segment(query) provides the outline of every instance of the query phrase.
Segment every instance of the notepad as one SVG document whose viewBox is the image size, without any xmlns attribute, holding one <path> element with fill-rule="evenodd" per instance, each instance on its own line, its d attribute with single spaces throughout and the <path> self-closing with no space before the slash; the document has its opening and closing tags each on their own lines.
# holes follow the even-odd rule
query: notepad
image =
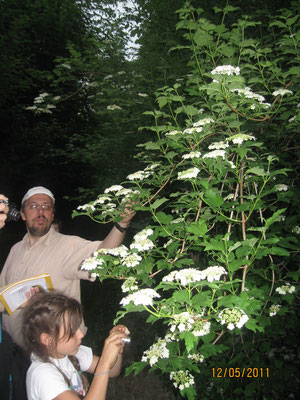
<svg viewBox="0 0 300 400">
<path fill-rule="evenodd" d="M 49 274 L 42 274 L 36 276 L 19 281 L 5 286 L 0 288 L 0 299 L 9 315 L 10 315 L 16 310 L 20 307 L 24 305 L 28 300 L 26 293 L 33 287 L 39 287 L 47 291 L 53 289 L 53 285 Z"/>
</svg>

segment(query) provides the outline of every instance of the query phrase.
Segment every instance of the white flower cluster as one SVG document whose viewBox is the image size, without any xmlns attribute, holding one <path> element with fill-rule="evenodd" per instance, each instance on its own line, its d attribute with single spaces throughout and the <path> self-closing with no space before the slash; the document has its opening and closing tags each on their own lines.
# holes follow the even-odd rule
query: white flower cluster
<svg viewBox="0 0 300 400">
<path fill-rule="evenodd" d="M 230 65 L 221 65 L 223 66 L 219 66 L 212 70 L 211 73 L 213 75 L 229 75 L 227 76 L 234 75 L 240 75 L 240 68 L 238 67 L 234 67 Z"/>
<path fill-rule="evenodd" d="M 226 308 L 220 312 L 219 315 L 220 320 L 221 318 L 221 323 L 222 325 L 226 324 L 228 329 L 232 330 L 236 328 L 242 328 L 243 325 L 247 322 L 249 318 L 248 317 L 244 312 L 244 311 L 238 308 L 228 309 L 230 308 Z"/>
<path fill-rule="evenodd" d="M 254 136 L 240 133 L 235 135 L 234 135 L 230 137 L 226 140 L 231 141 L 235 144 L 241 144 L 245 141 L 256 140 L 256 138 Z"/>
<path fill-rule="evenodd" d="M 101 259 L 97 259 L 97 257 L 90 257 L 86 259 L 85 259 L 81 266 L 81 270 L 85 270 L 90 271 L 94 269 L 99 268 L 104 262 L 104 260 L 100 258 Z"/>
<path fill-rule="evenodd" d="M 142 180 L 150 176 L 150 173 L 146 171 L 142 170 L 141 170 L 139 171 L 138 171 L 134 173 L 127 176 L 127 179 L 132 180 Z"/>
<path fill-rule="evenodd" d="M 167 343 L 166 340 L 159 338 L 156 343 L 153 344 L 149 349 L 144 352 L 141 361 L 146 363 L 149 359 L 149 363 L 151 367 L 155 364 L 156 364 L 160 357 L 161 358 L 169 358 L 169 351 L 167 347 Z"/>
<path fill-rule="evenodd" d="M 121 263 L 123 265 L 124 265 L 129 268 L 135 267 L 135 266 L 139 265 L 139 264 L 142 259 L 142 257 L 135 253 L 132 253 L 127 255 L 122 258 Z"/>
<path fill-rule="evenodd" d="M 286 191 L 288 190 L 288 186 L 285 184 L 279 184 L 275 186 L 275 190 L 278 191 Z"/>
<path fill-rule="evenodd" d="M 298 226 L 296 226 L 292 229 L 292 233 L 299 234 L 300 234 L 300 226 L 296 225 Z"/>
<path fill-rule="evenodd" d="M 186 159 L 199 158 L 201 156 L 201 152 L 197 151 L 193 151 L 187 154 L 185 154 L 181 157 L 184 159 Z"/>
<path fill-rule="evenodd" d="M 280 294 L 285 295 L 288 293 L 290 293 L 290 294 L 295 292 L 295 286 L 291 285 L 290 283 L 286 283 L 286 284 L 276 288 L 275 291 Z"/>
<path fill-rule="evenodd" d="M 258 100 L 259 103 L 261 103 L 265 102 L 265 98 L 261 95 L 255 93 L 251 91 L 252 90 L 248 87 L 243 88 L 245 89 L 232 89 L 231 92 L 236 92 L 240 95 L 244 95 L 246 98 Z"/>
<path fill-rule="evenodd" d="M 183 134 L 188 134 L 201 133 L 203 129 L 202 127 L 194 126 L 190 128 L 186 128 L 183 132 Z"/>
<path fill-rule="evenodd" d="M 129 253 L 129 249 L 124 245 L 120 245 L 119 247 L 106 249 L 102 249 L 102 248 L 98 250 L 98 254 L 111 255 L 118 257 L 127 257 Z"/>
<path fill-rule="evenodd" d="M 107 110 L 113 111 L 116 110 L 120 110 L 123 108 L 119 106 L 114 104 L 115 105 L 109 105 L 107 106 Z"/>
<path fill-rule="evenodd" d="M 136 249 L 140 251 L 146 251 L 151 249 L 154 247 L 154 243 L 147 237 L 153 234 L 153 230 L 151 229 L 144 229 L 134 236 L 134 240 L 132 244 L 130 246 L 131 249 Z"/>
<path fill-rule="evenodd" d="M 293 92 L 290 90 L 282 88 L 278 89 L 278 90 L 273 92 L 272 94 L 275 96 L 284 96 L 285 94 L 289 94 L 293 95 Z"/>
<path fill-rule="evenodd" d="M 177 271 L 173 271 L 164 277 L 163 277 L 162 281 L 167 282 L 173 282 L 175 281 L 180 282 L 181 285 L 186 286 L 191 283 L 196 282 L 198 282 L 205 279 L 205 277 L 202 271 L 192 268 L 187 268 L 189 269 L 184 269 Z"/>
<path fill-rule="evenodd" d="M 227 142 L 221 141 L 219 142 L 215 142 L 208 146 L 208 149 L 213 150 L 220 150 L 225 149 L 229 147 L 229 144 Z"/>
<path fill-rule="evenodd" d="M 194 361 L 202 363 L 202 361 L 203 363 L 205 359 L 204 359 L 203 355 L 199 354 L 201 353 L 196 353 L 194 354 L 190 354 L 189 353 L 188 358 Z"/>
<path fill-rule="evenodd" d="M 136 278 L 132 277 L 130 277 L 126 279 L 125 280 L 121 287 L 123 293 L 130 292 L 130 291 L 134 291 L 138 290 L 137 282 Z"/>
<path fill-rule="evenodd" d="M 228 274 L 223 267 L 215 266 L 210 266 L 204 270 L 200 270 L 193 268 L 184 269 L 176 271 L 173 271 L 164 277 L 161 281 L 168 282 L 176 282 L 174 281 L 180 282 L 181 285 L 186 286 L 191 283 L 200 281 L 205 279 L 209 282 L 212 282 L 216 280 L 220 280 L 221 275 Z"/>
<path fill-rule="evenodd" d="M 195 322 L 192 316 L 189 312 L 183 312 L 180 314 L 175 314 L 173 317 L 173 321 L 168 324 L 171 325 L 170 330 L 172 332 L 174 332 L 176 328 L 181 332 L 185 331 L 189 331 L 191 330 L 194 323 Z"/>
<path fill-rule="evenodd" d="M 269 310 L 269 314 L 271 317 L 276 315 L 279 310 L 280 310 L 281 306 L 282 305 L 278 305 L 274 304 L 272 305 L 271 305 Z"/>
<path fill-rule="evenodd" d="M 227 273 L 223 267 L 215 266 L 211 266 L 202 271 L 205 276 L 207 281 L 210 282 L 217 280 L 219 281 L 221 276 Z"/>
<path fill-rule="evenodd" d="M 212 151 L 208 153 L 207 153 L 202 157 L 205 158 L 212 158 L 223 157 L 221 158 L 225 159 L 225 154 L 226 154 L 225 150 L 215 150 L 213 151 Z"/>
<path fill-rule="evenodd" d="M 119 185 L 113 185 L 110 187 L 105 189 L 104 193 L 117 192 L 118 192 L 123 189 L 124 189 L 123 186 Z M 111 198 L 105 197 L 109 199 Z"/>
<path fill-rule="evenodd" d="M 49 96 L 49 94 L 45 92 L 46 93 L 42 93 L 34 99 L 34 104 L 35 105 L 26 107 L 25 109 L 28 110 L 32 111 L 37 114 L 44 113 L 52 114 L 52 113 L 51 109 L 55 109 L 57 107 L 53 104 L 46 104 L 43 106 L 38 106 L 41 104 L 45 102 L 45 98 Z M 60 98 L 60 96 L 56 96 L 52 99 L 57 102 Z"/>
<path fill-rule="evenodd" d="M 204 118 L 198 121 L 193 124 L 193 127 L 197 127 L 206 125 L 212 123 L 216 122 L 211 118 Z"/>
<path fill-rule="evenodd" d="M 196 178 L 200 170 L 197 168 L 195 167 L 178 173 L 178 179 L 182 180 L 187 179 L 191 179 Z"/>
<path fill-rule="evenodd" d="M 171 131 L 166 133 L 166 136 L 175 136 L 182 133 L 181 131 L 177 130 L 173 130 Z"/>
<path fill-rule="evenodd" d="M 172 371 L 170 374 L 170 380 L 174 381 L 173 384 L 175 388 L 179 388 L 179 390 L 183 390 L 191 386 L 195 383 L 193 375 L 190 374 L 189 371 L 186 371 L 181 370 L 177 371 Z"/>
<path fill-rule="evenodd" d="M 125 306 L 132 302 L 133 302 L 135 306 L 142 305 L 146 306 L 153 305 L 153 299 L 156 298 L 160 298 L 160 296 L 155 290 L 148 288 L 146 289 L 142 289 L 129 295 L 121 300 L 120 303 L 121 305 Z"/>
</svg>

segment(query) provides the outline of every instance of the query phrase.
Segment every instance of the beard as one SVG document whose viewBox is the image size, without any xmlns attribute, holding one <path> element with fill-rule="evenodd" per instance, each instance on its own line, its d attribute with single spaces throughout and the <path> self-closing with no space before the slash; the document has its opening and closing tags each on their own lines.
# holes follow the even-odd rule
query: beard
<svg viewBox="0 0 300 400">
<path fill-rule="evenodd" d="M 39 218 L 44 218 L 44 220 L 49 223 L 45 223 L 47 224 L 41 226 L 37 225 L 36 226 L 34 221 L 33 224 L 31 226 L 27 225 L 27 228 L 32 237 L 41 237 L 48 233 L 50 229 L 51 225 L 47 219 L 43 216 Z"/>
</svg>

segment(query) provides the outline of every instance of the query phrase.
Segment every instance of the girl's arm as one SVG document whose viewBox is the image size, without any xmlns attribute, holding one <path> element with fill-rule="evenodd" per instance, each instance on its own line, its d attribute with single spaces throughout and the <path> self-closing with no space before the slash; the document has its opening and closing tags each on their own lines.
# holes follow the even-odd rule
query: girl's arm
<svg viewBox="0 0 300 400">
<path fill-rule="evenodd" d="M 123 351 L 124 343 L 122 339 L 127 336 L 115 327 L 111 332 L 109 336 L 105 341 L 101 357 L 94 356 L 88 372 L 94 373 L 94 377 L 88 392 L 83 399 L 88 400 L 105 400 L 108 382 L 110 376 L 117 376 L 121 368 L 121 364 L 122 358 L 121 354 Z M 78 396 L 69 390 L 67 390 L 56 397 L 52 400 L 79 400 Z"/>
</svg>

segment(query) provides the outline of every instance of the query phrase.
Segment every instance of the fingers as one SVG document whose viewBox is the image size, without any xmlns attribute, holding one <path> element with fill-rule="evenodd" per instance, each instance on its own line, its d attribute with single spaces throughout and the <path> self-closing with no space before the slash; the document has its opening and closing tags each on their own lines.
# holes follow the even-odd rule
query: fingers
<svg viewBox="0 0 300 400">
<path fill-rule="evenodd" d="M 129 335 L 130 333 L 130 332 L 126 326 L 122 325 L 118 325 L 116 326 L 111 329 L 110 334 L 113 332 L 120 332 L 126 334 L 124 335 Z"/>
<path fill-rule="evenodd" d="M 0 201 L 0 228 L 2 228 L 5 224 L 6 218 L 7 220 L 7 214 L 9 209 L 7 205 L 8 204 L 2 203 Z M 1 194 L 0 195 L 0 200 L 8 201 L 7 197 Z"/>
</svg>

